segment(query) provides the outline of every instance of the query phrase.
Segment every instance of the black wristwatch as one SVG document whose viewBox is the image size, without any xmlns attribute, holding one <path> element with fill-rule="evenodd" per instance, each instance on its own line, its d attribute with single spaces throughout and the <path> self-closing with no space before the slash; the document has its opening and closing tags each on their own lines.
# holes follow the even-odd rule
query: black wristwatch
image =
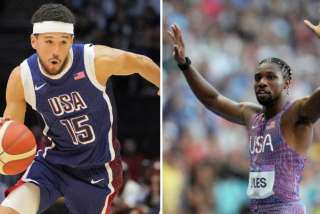
<svg viewBox="0 0 320 214">
<path fill-rule="evenodd" d="M 178 66 L 180 69 L 180 70 L 184 71 L 184 70 L 188 69 L 191 64 L 191 60 L 187 57 L 185 57 L 186 61 L 186 63 L 184 64 L 178 64 Z"/>
</svg>

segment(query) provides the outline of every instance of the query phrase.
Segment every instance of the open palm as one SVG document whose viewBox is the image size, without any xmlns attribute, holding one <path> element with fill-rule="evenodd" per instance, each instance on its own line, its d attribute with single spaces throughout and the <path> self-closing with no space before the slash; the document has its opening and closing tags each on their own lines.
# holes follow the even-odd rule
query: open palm
<svg viewBox="0 0 320 214">
<path fill-rule="evenodd" d="M 172 33 L 169 31 L 166 32 L 170 35 L 174 43 L 174 53 L 173 51 L 174 60 L 179 64 L 184 64 L 186 63 L 185 56 L 185 48 L 183 40 L 182 41 L 181 31 L 178 25 L 175 23 L 176 24 L 172 25 L 171 26 L 173 33 Z"/>
</svg>

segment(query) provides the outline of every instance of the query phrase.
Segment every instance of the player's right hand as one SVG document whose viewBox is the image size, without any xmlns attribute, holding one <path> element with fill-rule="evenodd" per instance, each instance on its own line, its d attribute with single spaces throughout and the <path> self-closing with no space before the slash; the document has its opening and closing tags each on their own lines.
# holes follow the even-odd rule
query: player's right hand
<svg viewBox="0 0 320 214">
<path fill-rule="evenodd" d="M 11 117 L 10 116 L 6 116 L 4 117 L 0 117 L 0 128 L 2 126 L 4 122 L 11 120 Z"/>
<path fill-rule="evenodd" d="M 173 53 L 174 59 L 178 64 L 182 64 L 181 65 L 186 63 L 185 54 L 185 49 L 183 39 L 182 41 L 181 31 L 178 25 L 175 23 L 176 24 L 172 25 L 171 26 L 173 33 L 172 33 L 169 31 L 166 32 L 170 35 L 174 43 L 174 51 Z"/>
</svg>

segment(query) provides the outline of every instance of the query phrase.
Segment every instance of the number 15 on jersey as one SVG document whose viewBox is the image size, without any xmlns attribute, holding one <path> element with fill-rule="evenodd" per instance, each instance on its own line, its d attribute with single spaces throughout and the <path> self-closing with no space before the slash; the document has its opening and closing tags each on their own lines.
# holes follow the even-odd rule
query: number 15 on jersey
<svg viewBox="0 0 320 214">
<path fill-rule="evenodd" d="M 71 137 L 74 144 L 77 145 L 79 144 L 77 143 L 86 144 L 93 142 L 95 139 L 95 135 L 93 129 L 90 125 L 86 124 L 81 124 L 89 120 L 88 116 L 86 115 L 84 115 L 79 117 L 73 118 L 69 120 L 68 119 L 60 120 L 61 124 L 63 124 L 67 129 Z"/>
</svg>

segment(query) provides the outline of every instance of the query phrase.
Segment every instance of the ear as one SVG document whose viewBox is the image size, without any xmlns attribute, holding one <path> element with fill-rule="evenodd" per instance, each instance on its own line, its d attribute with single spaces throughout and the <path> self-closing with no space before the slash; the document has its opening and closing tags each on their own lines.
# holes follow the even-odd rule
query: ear
<svg viewBox="0 0 320 214">
<path fill-rule="evenodd" d="M 37 47 L 36 43 L 37 39 L 33 34 L 32 33 L 30 37 L 31 43 L 31 45 L 33 49 L 36 49 L 36 45 Z"/>
<path fill-rule="evenodd" d="M 291 80 L 289 79 L 285 79 L 284 85 L 284 89 L 290 88 L 289 87 Z"/>
<path fill-rule="evenodd" d="M 74 37 L 76 36 L 72 35 L 71 40 L 71 44 L 70 49 L 73 43 Z"/>
</svg>

